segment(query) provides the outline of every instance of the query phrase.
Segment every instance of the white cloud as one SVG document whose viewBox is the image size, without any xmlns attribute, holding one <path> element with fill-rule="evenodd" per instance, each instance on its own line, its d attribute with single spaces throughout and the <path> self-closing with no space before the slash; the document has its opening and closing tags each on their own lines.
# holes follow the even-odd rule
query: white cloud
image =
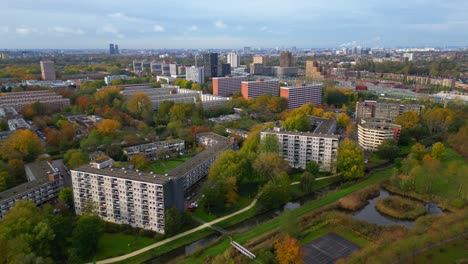
<svg viewBox="0 0 468 264">
<path fill-rule="evenodd" d="M 124 19 L 128 18 L 124 13 L 116 12 L 118 13 L 109 14 L 108 17 L 118 19 Z"/>
<path fill-rule="evenodd" d="M 15 29 L 16 33 L 22 35 L 27 35 L 38 32 L 37 28 L 35 28 L 27 26 L 20 26 Z"/>
<path fill-rule="evenodd" d="M 62 34 L 72 34 L 81 35 L 85 33 L 81 28 L 74 29 L 72 28 L 67 27 L 53 26 L 55 27 L 48 28 L 48 31 L 53 33 Z"/>
<path fill-rule="evenodd" d="M 223 29 L 227 27 L 227 26 L 222 20 L 218 20 L 214 22 L 215 27 L 221 29 Z"/>
<path fill-rule="evenodd" d="M 358 44 L 357 41 L 353 40 L 353 41 L 345 43 L 340 44 L 339 46 L 344 47 L 353 47 L 357 45 Z"/>
<path fill-rule="evenodd" d="M 198 31 L 199 30 L 198 26 L 194 25 L 191 26 L 187 29 L 190 31 Z"/>
<path fill-rule="evenodd" d="M 162 26 L 157 24 L 153 26 L 153 31 L 156 32 L 161 32 L 165 31 L 165 28 Z"/>
<path fill-rule="evenodd" d="M 102 27 L 101 27 L 100 31 L 106 33 L 108 33 L 119 34 L 119 30 L 113 25 L 111 24 L 107 24 Z"/>
</svg>

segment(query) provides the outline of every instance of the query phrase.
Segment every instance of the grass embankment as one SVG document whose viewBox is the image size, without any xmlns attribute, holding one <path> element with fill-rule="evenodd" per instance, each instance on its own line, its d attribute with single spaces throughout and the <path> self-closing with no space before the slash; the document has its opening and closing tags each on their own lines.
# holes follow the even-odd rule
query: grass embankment
<svg viewBox="0 0 468 264">
<path fill-rule="evenodd" d="M 435 248 L 422 254 L 415 257 L 413 261 L 408 261 L 407 263 L 426 264 L 435 263 L 433 264 L 446 263 L 457 263 L 458 260 L 461 263 L 468 263 L 468 254 L 467 250 L 468 246 L 468 238 L 464 238 L 446 245 Z"/>
<path fill-rule="evenodd" d="M 209 235 L 214 233 L 215 231 L 210 228 L 206 228 L 199 231 L 177 239 L 165 244 L 158 247 L 145 252 L 129 259 L 117 262 L 121 264 L 138 264 L 160 256 L 171 251 L 180 247 L 196 241 Z"/>
<path fill-rule="evenodd" d="M 395 218 L 405 220 L 413 220 L 426 213 L 426 209 L 421 203 L 400 197 L 396 196 L 390 196 L 385 198 L 378 200 L 375 206 L 378 211 L 383 214 Z"/>
<path fill-rule="evenodd" d="M 388 177 L 392 174 L 393 168 L 389 168 L 374 173 L 366 179 L 358 183 L 329 194 L 319 199 L 310 202 L 293 211 L 296 217 L 300 217 L 320 208 L 338 201 L 341 198 L 347 195 L 363 188 L 369 185 L 374 184 Z M 241 234 L 235 234 L 232 236 L 235 241 L 241 244 L 245 243 L 250 240 L 272 231 L 278 228 L 280 224 L 280 220 L 277 218 L 265 222 Z M 204 250 L 195 256 L 190 256 L 179 263 L 202 263 L 207 256 L 214 256 L 223 253 L 229 246 L 230 239 L 226 239 L 217 244 Z M 255 213 L 250 210 L 239 215 L 235 216 L 236 220 L 243 219 L 240 222 L 248 218 L 247 215 L 255 216 Z M 218 225 L 225 227 L 234 222 L 239 223 L 233 219 L 227 219 Z"/>
<path fill-rule="evenodd" d="M 151 238 L 140 236 L 123 234 L 121 233 L 104 233 L 99 239 L 97 249 L 97 253 L 94 259 L 100 260 L 114 257 L 126 254 L 144 247 L 157 242 L 157 240 Z"/>
</svg>

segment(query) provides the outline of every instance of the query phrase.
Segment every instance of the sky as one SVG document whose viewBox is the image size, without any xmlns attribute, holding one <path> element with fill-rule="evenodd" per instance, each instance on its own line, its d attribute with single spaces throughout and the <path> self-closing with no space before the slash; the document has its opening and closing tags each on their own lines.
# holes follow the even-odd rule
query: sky
<svg viewBox="0 0 468 264">
<path fill-rule="evenodd" d="M 48 49 L 106 49 L 109 43 L 119 44 L 120 49 L 181 48 L 216 48 L 237 49 L 246 46 L 266 48 L 273 47 L 324 48 L 359 46 L 370 47 L 404 47 L 468 46 L 468 0 L 320 0 L 237 0 L 233 1 L 217 0 L 140 0 L 136 1 L 118 0 L 0 0 L 0 49 Z"/>
</svg>

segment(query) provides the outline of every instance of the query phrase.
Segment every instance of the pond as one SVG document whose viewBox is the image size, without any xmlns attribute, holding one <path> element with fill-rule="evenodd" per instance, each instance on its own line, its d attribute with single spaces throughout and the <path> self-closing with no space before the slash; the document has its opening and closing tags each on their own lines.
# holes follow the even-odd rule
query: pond
<svg viewBox="0 0 468 264">
<path fill-rule="evenodd" d="M 378 196 L 367 201 L 370 202 L 362 209 L 352 214 L 354 218 L 365 221 L 371 223 L 381 225 L 403 225 L 409 227 L 413 226 L 414 220 L 401 220 L 397 219 L 387 216 L 383 215 L 376 210 L 375 205 L 379 199 L 387 197 L 391 195 L 390 193 L 384 190 L 381 190 L 379 196 Z M 440 214 L 444 212 L 433 203 L 423 203 L 426 208 L 427 214 Z"/>
</svg>

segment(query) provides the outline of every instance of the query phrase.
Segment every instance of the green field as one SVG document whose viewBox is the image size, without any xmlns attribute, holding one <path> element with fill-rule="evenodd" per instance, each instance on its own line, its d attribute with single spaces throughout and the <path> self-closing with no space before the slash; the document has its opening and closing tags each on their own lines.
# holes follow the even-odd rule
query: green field
<svg viewBox="0 0 468 264">
<path fill-rule="evenodd" d="M 152 244 L 156 242 L 156 240 L 149 238 L 140 236 L 121 234 L 123 233 L 104 233 L 100 238 L 98 242 L 97 251 L 95 258 L 98 260 L 114 257 L 126 254 Z"/>
<path fill-rule="evenodd" d="M 193 154 L 188 154 L 183 156 L 174 158 L 164 159 L 157 160 L 151 163 L 149 167 L 150 171 L 151 171 L 157 174 L 163 174 L 167 173 L 176 167 L 182 164 L 193 157 L 195 155 Z"/>
<path fill-rule="evenodd" d="M 462 239 L 457 241 L 456 241 L 446 245 L 435 248 L 422 254 L 415 257 L 414 262 L 410 261 L 406 263 L 419 263 L 421 264 L 432 263 L 436 264 L 441 263 L 456 263 L 457 260 L 462 260 L 468 261 L 468 250 L 467 252 L 468 240 L 466 239 Z"/>
</svg>

